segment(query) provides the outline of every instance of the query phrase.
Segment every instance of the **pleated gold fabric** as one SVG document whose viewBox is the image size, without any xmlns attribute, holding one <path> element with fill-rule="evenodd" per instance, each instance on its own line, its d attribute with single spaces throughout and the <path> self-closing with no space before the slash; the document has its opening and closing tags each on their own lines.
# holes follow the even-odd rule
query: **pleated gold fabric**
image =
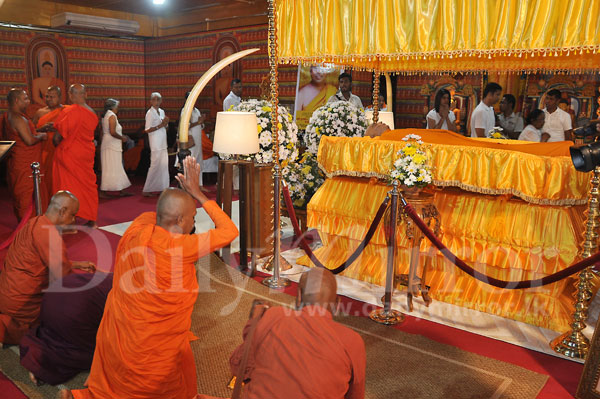
<svg viewBox="0 0 600 399">
<path fill-rule="evenodd" d="M 443 231 L 442 240 L 453 252 L 478 270 L 492 277 L 507 280 L 519 280 L 539 278 L 563 269 L 576 261 L 584 223 L 583 206 L 570 207 L 533 205 L 516 199 L 508 200 L 504 197 L 473 194 L 456 189 L 435 190 L 433 202 L 440 213 L 440 223 Z M 421 266 L 428 253 L 432 254 L 432 266 L 427 272 L 426 283 L 431 286 L 431 294 L 434 299 L 470 308 L 559 331 L 567 329 L 573 309 L 573 277 L 544 287 L 521 290 L 503 290 L 481 283 L 462 272 L 448 261 L 424 239 L 421 244 Z M 354 251 L 366 233 L 389 188 L 386 184 L 363 178 L 336 177 L 327 180 L 308 204 L 308 226 L 318 229 L 324 246 L 314 253 L 329 268 L 337 267 Z M 343 275 L 381 285 L 385 282 L 387 249 L 381 224 L 371 242 L 359 258 Z M 396 269 L 398 273 L 408 273 L 411 242 L 406 235 L 406 227 L 403 222 L 397 229 L 397 258 Z M 298 263 L 309 265 L 308 257 L 302 257 Z"/>
<path fill-rule="evenodd" d="M 449 72 L 454 71 L 532 71 L 555 70 L 596 70 L 600 60 L 600 0 L 506 0 L 276 0 L 278 50 L 281 63 L 306 63 L 330 62 L 357 69 L 388 71 Z"/>
<path fill-rule="evenodd" d="M 511 140 L 473 139 L 443 131 L 434 132 L 420 129 L 403 129 L 375 139 L 367 137 L 359 138 L 346 138 L 323 136 L 320 143 L 318 155 L 319 165 L 328 177 L 340 176 L 388 178 L 397 152 L 403 145 L 401 138 L 410 133 L 421 135 L 424 142 L 429 144 L 427 151 L 433 171 L 433 182 L 436 186 L 449 187 L 458 187 L 467 191 L 484 194 L 513 195 L 533 204 L 546 205 L 580 205 L 586 203 L 589 189 L 589 175 L 576 171 L 568 154 L 569 142 L 533 144 L 516 144 Z M 542 156 L 538 153 L 563 154 L 552 156 Z M 394 140 L 384 140 L 385 136 Z"/>
</svg>

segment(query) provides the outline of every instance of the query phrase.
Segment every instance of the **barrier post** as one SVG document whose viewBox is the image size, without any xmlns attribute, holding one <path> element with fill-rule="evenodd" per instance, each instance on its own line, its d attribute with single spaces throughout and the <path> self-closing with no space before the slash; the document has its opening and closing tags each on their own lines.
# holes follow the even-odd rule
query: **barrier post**
<svg viewBox="0 0 600 399">
<path fill-rule="evenodd" d="M 34 162 L 30 165 L 32 170 L 33 175 L 34 193 L 33 192 L 34 200 L 34 204 L 37 216 L 42 215 L 42 209 L 40 193 L 40 178 L 41 174 L 40 169 L 40 165 L 38 162 Z"/>
<path fill-rule="evenodd" d="M 385 291 L 383 303 L 383 308 L 377 309 L 370 313 L 370 318 L 377 323 L 388 325 L 394 325 L 404 321 L 404 315 L 398 311 L 391 309 L 391 305 L 394 279 L 394 271 L 396 248 L 396 228 L 397 220 L 398 198 L 399 193 L 398 188 L 398 181 L 394 180 L 392 190 L 388 193 L 391 197 L 390 224 L 390 231 L 388 244 L 387 265 Z M 403 196 L 402 198 L 403 203 L 405 203 Z"/>
</svg>

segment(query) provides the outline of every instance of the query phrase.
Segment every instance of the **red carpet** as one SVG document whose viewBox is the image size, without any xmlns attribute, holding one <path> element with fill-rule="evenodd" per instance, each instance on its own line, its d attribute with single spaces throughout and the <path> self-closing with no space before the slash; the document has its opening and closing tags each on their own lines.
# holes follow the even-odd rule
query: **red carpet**
<svg viewBox="0 0 600 399">
<path fill-rule="evenodd" d="M 402 325 L 395 327 L 405 332 L 422 335 L 439 342 L 455 346 L 467 351 L 517 365 L 549 376 L 548 382 L 537 398 L 548 399 L 573 398 L 584 365 L 532 351 L 523 348 L 417 318 L 408 315 Z M 111 270 L 117 245 L 120 237 L 102 230 L 89 230 L 83 233 L 64 236 L 70 258 L 74 260 L 91 260 L 97 263 L 98 268 L 102 270 Z M 142 212 L 155 210 L 157 197 L 147 198 L 141 196 L 143 181 L 139 179 L 133 179 L 134 186 L 128 189 L 136 196 L 111 199 L 101 199 L 98 220 L 99 227 L 132 220 Z M 12 211 L 12 206 L 5 187 L 0 187 L 0 243 L 9 236 L 17 223 Z M 0 373 L 0 397 L 8 399 L 20 399 L 25 397 L 13 383 Z M 367 316 L 374 306 L 341 296 L 341 301 L 351 314 Z M 293 284 L 285 291 L 291 295 L 296 295 L 297 284 Z M 2 266 L 6 250 L 0 252 L 0 264 Z M 284 251 L 290 244 L 289 240 L 283 243 Z M 209 196 L 215 198 L 214 186 Z"/>
</svg>

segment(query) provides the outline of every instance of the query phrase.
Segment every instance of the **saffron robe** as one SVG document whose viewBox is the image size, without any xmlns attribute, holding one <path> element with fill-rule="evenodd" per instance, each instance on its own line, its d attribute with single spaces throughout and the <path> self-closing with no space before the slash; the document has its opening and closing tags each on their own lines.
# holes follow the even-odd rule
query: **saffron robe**
<svg viewBox="0 0 600 399">
<path fill-rule="evenodd" d="M 319 306 L 307 306 L 298 311 L 282 307 L 274 307 L 267 310 L 258 323 L 251 344 L 251 349 L 244 377 L 246 383 L 242 397 L 246 399 L 273 398 L 298 399 L 305 398 L 356 399 L 365 397 L 365 386 L 366 354 L 363 340 L 356 332 L 334 321 L 330 312 Z M 243 355 L 244 343 L 235 350 L 230 359 L 231 372 L 236 374 Z M 249 321 L 244 330 L 244 340 L 248 334 Z"/>
<path fill-rule="evenodd" d="M 41 167 L 41 171 L 43 175 L 42 179 L 45 183 L 45 185 L 48 190 L 49 198 L 54 194 L 52 182 L 52 163 L 53 165 L 55 147 L 53 141 L 54 131 L 47 131 L 47 140 L 43 142 L 42 146 Z M 38 121 L 37 126 L 38 129 L 50 122 L 54 122 L 60 117 L 64 107 L 59 107 L 42 116 Z"/>
<path fill-rule="evenodd" d="M 204 160 L 209 159 L 214 156 L 213 149 L 213 144 L 212 142 L 205 133 L 202 129 L 201 135 L 202 155 L 202 159 Z"/>
<path fill-rule="evenodd" d="M 70 273 L 71 269 L 71 264 L 67 256 L 66 248 L 56 227 L 46 216 L 42 215 L 29 220 L 17 234 L 7 253 L 3 269 L 0 273 L 0 342 L 8 344 L 17 344 L 30 327 L 38 322 L 43 292 L 48 286 L 49 282 Z"/>
<path fill-rule="evenodd" d="M 34 374 L 37 379 L 52 385 L 64 383 L 79 373 L 90 369 L 95 348 L 96 336 L 108 294 L 112 286 L 112 273 L 99 273 L 76 273 L 70 274 L 50 285 L 43 297 L 41 306 L 40 325 L 32 329 L 21 339 L 20 346 L 21 365 Z"/>
<path fill-rule="evenodd" d="M 53 181 L 53 193 L 62 190 L 68 190 L 78 198 L 80 206 L 77 216 L 90 221 L 96 221 L 98 210 L 98 196 L 96 178 L 93 167 L 95 155 L 94 134 L 98 121 L 98 117 L 86 107 L 75 104 L 65 107 L 59 119 L 55 122 L 55 126 L 63 138 L 62 142 L 56 147 L 54 156 L 52 177 Z"/>
<path fill-rule="evenodd" d="M 152 212 L 144 213 L 134 220 L 121 239 L 117 249 L 113 283 L 113 288 L 109 294 L 97 337 L 96 347 L 87 389 L 72 391 L 75 398 L 182 399 L 195 398 L 197 392 L 195 363 L 190 343 L 195 338 L 190 331 L 191 315 L 198 293 L 195 264 L 199 258 L 230 243 L 239 233 L 230 218 L 212 201 L 206 201 L 203 207 L 216 225 L 215 229 L 199 234 L 174 234 L 156 225 L 156 214 Z"/>
<path fill-rule="evenodd" d="M 7 112 L 5 123 L 5 127 L 8 140 L 16 142 L 9 155 L 7 166 L 8 166 L 8 185 L 13 201 L 14 210 L 18 220 L 22 219 L 33 200 L 34 184 L 31 166 L 32 162 L 37 162 L 41 164 L 42 154 L 42 142 L 38 142 L 31 146 L 26 144 L 18 133 L 10 124 Z M 47 190 L 42 180 L 40 183 L 40 198 L 42 202 L 42 209 L 45 209 L 47 201 Z M 27 119 L 30 132 L 32 135 L 36 133 L 35 127 L 31 121 Z"/>
</svg>

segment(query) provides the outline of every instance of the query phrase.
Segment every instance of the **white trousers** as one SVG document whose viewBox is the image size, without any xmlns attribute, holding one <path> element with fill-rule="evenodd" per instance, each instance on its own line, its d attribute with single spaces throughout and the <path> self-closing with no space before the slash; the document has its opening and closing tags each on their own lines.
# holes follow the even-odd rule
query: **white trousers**
<svg viewBox="0 0 600 399">
<path fill-rule="evenodd" d="M 160 192 L 169 187 L 169 176 L 168 153 L 167 149 L 160 150 L 151 150 L 151 161 L 144 187 L 142 192 Z"/>
</svg>

